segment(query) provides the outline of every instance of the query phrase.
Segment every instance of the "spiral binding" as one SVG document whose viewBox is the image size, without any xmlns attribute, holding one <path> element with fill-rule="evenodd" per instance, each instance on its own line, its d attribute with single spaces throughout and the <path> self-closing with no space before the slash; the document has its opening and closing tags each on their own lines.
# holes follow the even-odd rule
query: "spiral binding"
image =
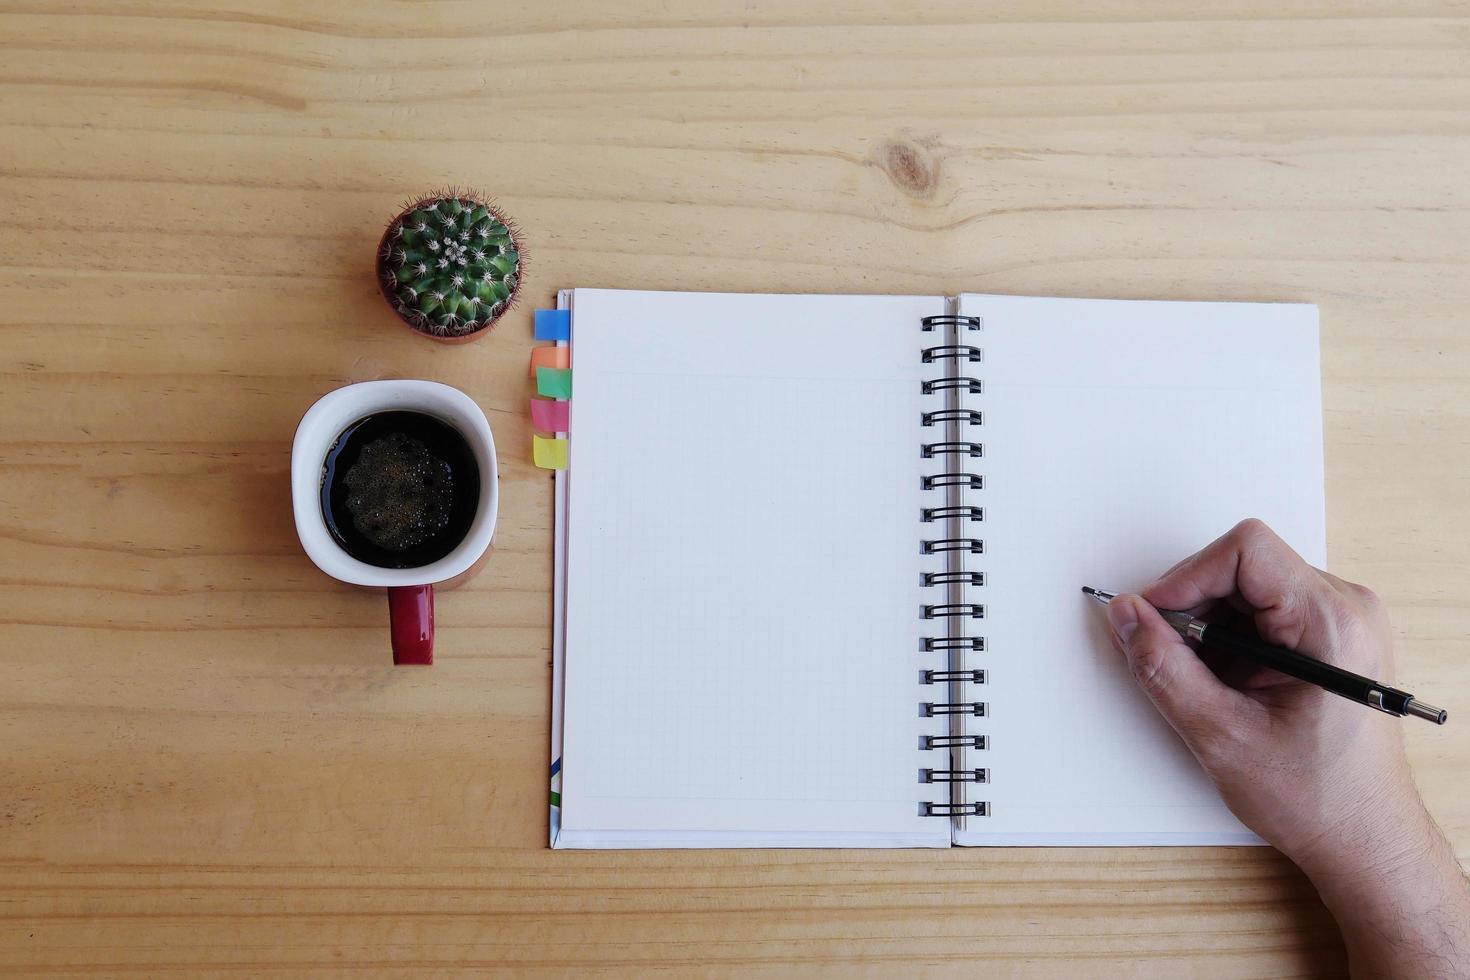
<svg viewBox="0 0 1470 980">
<path fill-rule="evenodd" d="M 943 748 L 970 748 L 985 751 L 988 747 L 988 737 L 984 735 L 966 735 L 951 735 L 939 736 L 925 735 L 921 737 L 921 748 L 927 750 Z"/>
<path fill-rule="evenodd" d="M 926 540 L 921 542 L 921 554 L 933 554 L 951 551 L 961 551 L 976 554 L 984 554 L 984 543 L 982 539 L 970 538 L 948 538 L 944 539 Z"/>
<path fill-rule="evenodd" d="M 961 376 L 952 376 L 920 382 L 922 394 L 931 394 L 942 391 L 963 389 L 972 394 L 983 394 L 983 382 L 979 379 Z"/>
<path fill-rule="evenodd" d="M 984 669 L 968 669 L 964 670 L 921 670 L 921 684 L 932 684 L 953 681 L 960 681 L 978 684 L 984 684 L 986 680 Z"/>
<path fill-rule="evenodd" d="M 967 782 L 984 783 L 989 781 L 989 769 L 944 770 L 925 768 L 920 770 L 920 781 L 924 783 L 946 783 Z"/>
<path fill-rule="evenodd" d="M 939 455 L 963 455 L 972 458 L 983 457 L 984 447 L 982 443 L 966 441 L 954 441 L 923 444 L 921 451 L 921 458 L 932 458 Z"/>
<path fill-rule="evenodd" d="M 985 802 L 967 803 L 926 803 L 921 804 L 921 815 L 950 817 L 957 816 L 987 816 L 989 804 Z"/>
<path fill-rule="evenodd" d="M 984 718 L 987 714 L 988 706 L 986 702 L 978 701 L 963 701 L 961 702 L 922 702 L 920 706 L 924 717 L 933 717 L 945 715 L 971 715 Z"/>
<path fill-rule="evenodd" d="M 939 585 L 960 584 L 966 584 L 974 586 L 983 586 L 985 582 L 984 572 L 968 571 L 927 572 L 921 573 L 921 584 L 926 587 Z"/>
<path fill-rule="evenodd" d="M 922 424 L 926 427 L 941 423 L 955 422 L 978 426 L 983 424 L 983 413 L 979 410 L 960 408 L 962 409 L 942 409 L 924 413 L 921 417 Z"/>
<path fill-rule="evenodd" d="M 977 652 L 984 652 L 985 637 L 951 636 L 945 637 L 921 637 L 921 651 L 926 652 L 956 650 L 969 650 Z"/>
<path fill-rule="evenodd" d="M 971 489 L 984 489 L 983 475 L 957 472 L 921 476 L 921 485 L 924 490 L 945 488 L 952 486 L 959 486 Z"/>
<path fill-rule="evenodd" d="M 983 352 L 981 348 L 969 345 L 944 345 L 923 349 L 922 356 L 923 363 L 932 363 L 937 360 L 948 359 L 963 359 L 974 364 L 983 360 Z"/>
<path fill-rule="evenodd" d="M 945 696 L 919 702 L 923 717 L 949 717 L 949 734 L 921 736 L 921 749 L 949 753 L 949 767 L 924 767 L 919 770 L 920 783 L 951 785 L 949 803 L 921 803 L 920 813 L 931 816 L 961 817 L 989 815 L 989 802 L 965 802 L 959 783 L 989 783 L 989 769 L 960 766 L 961 749 L 987 750 L 988 737 L 964 732 L 963 717 L 987 717 L 987 702 L 967 697 L 965 685 L 985 685 L 987 672 L 963 665 L 965 651 L 984 652 L 985 636 L 969 635 L 964 624 L 985 618 L 985 605 L 965 601 L 964 587 L 985 585 L 985 572 L 966 568 L 967 556 L 985 554 L 985 542 L 973 526 L 985 522 L 985 509 L 962 500 L 963 491 L 984 489 L 984 477 L 966 464 L 985 457 L 984 443 L 969 433 L 985 423 L 982 411 L 962 404 L 965 396 L 983 394 L 983 381 L 964 373 L 962 366 L 984 362 L 984 348 L 964 341 L 983 326 L 978 317 L 949 314 L 922 318 L 922 331 L 943 333 L 940 343 L 922 348 L 922 363 L 947 366 L 940 376 L 921 380 L 921 392 L 942 397 L 942 404 L 920 414 L 923 427 L 940 427 L 940 438 L 921 444 L 921 458 L 947 461 L 940 471 L 921 476 L 924 491 L 940 491 L 942 499 L 921 508 L 921 523 L 941 525 L 942 533 L 921 539 L 921 554 L 943 556 L 945 570 L 920 572 L 923 587 L 940 589 L 944 599 L 919 606 L 922 620 L 946 623 L 942 635 L 921 636 L 920 647 L 924 653 L 944 653 L 947 663 L 941 667 L 921 669 L 920 683 L 927 686 L 942 685 Z"/>
<path fill-rule="evenodd" d="M 944 519 L 964 517 L 973 522 L 984 522 L 984 507 L 962 505 L 960 506 L 946 506 L 921 509 L 921 520 L 926 523 Z"/>
<path fill-rule="evenodd" d="M 930 332 L 939 327 L 963 327 L 969 330 L 975 331 L 980 329 L 982 324 L 981 318 L 954 314 L 943 314 L 922 318 L 921 323 L 921 329 L 926 332 Z"/>
<path fill-rule="evenodd" d="M 965 603 L 947 603 L 945 604 L 925 605 L 921 606 L 921 614 L 924 619 L 964 617 L 978 619 L 984 617 L 984 608 L 983 604 Z"/>
</svg>

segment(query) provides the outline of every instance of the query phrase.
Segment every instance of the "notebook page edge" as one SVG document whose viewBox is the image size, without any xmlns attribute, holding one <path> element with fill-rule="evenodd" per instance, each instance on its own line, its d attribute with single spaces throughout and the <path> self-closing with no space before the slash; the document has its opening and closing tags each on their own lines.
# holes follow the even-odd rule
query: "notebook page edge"
<svg viewBox="0 0 1470 980">
<path fill-rule="evenodd" d="M 556 801 L 550 804 L 548 822 L 549 846 L 554 849 L 560 847 L 560 809 L 559 798 L 562 749 L 564 660 L 566 596 L 565 569 L 567 540 L 566 503 L 570 466 L 570 453 L 568 469 L 553 471 L 553 525 L 552 678 L 550 736 L 550 793 Z M 570 310 L 573 290 L 561 289 L 557 293 L 557 310 Z M 569 342 L 558 342 L 558 346 L 570 346 Z"/>
</svg>

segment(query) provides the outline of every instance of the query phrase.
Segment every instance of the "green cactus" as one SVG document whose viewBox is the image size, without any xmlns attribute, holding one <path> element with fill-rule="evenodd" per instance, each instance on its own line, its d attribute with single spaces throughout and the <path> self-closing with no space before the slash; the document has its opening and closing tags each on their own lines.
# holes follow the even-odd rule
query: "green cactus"
<svg viewBox="0 0 1470 980">
<path fill-rule="evenodd" d="M 471 196 L 453 192 L 421 199 L 408 206 L 387 228 L 377 262 L 383 293 L 400 317 L 414 328 L 434 336 L 459 337 L 487 328 L 514 302 L 522 270 L 515 230 L 491 206 Z"/>
</svg>

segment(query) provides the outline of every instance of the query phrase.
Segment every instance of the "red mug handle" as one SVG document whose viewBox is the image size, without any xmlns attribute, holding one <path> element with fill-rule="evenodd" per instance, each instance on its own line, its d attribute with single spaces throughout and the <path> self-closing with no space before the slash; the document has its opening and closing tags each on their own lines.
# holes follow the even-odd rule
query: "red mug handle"
<svg viewBox="0 0 1470 980">
<path fill-rule="evenodd" d="M 412 586 L 388 588 L 393 660 L 395 665 L 429 665 L 433 663 L 433 585 Z"/>
</svg>

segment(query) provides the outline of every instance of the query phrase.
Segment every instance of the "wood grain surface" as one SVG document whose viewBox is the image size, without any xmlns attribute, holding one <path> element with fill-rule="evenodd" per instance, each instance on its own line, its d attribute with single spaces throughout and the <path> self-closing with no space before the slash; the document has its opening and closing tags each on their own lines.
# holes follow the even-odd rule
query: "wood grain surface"
<svg viewBox="0 0 1470 980">
<path fill-rule="evenodd" d="M 1321 304 L 1331 567 L 1382 592 L 1394 615 L 1401 680 L 1454 710 L 1470 706 L 1470 328 L 1470 184 L 1470 9 L 1464 2 L 925 0 L 568 3 L 6 0 L 0 16 L 0 971 L 23 975 L 293 974 L 754 975 L 1327 976 L 1344 969 L 1339 936 L 1307 881 L 1269 849 L 552 853 L 546 849 L 551 483 L 528 462 L 530 310 L 565 285 L 779 291 L 1032 293 L 1065 296 L 1316 301 Z M 295 421 L 318 395 L 347 382 L 386 377 L 429 377 L 462 387 L 486 409 L 502 451 L 498 552 L 471 585 L 440 597 L 438 665 L 425 671 L 390 668 L 384 597 L 329 582 L 300 552 L 290 514 L 286 464 Z M 448 349 L 409 335 L 385 308 L 370 274 L 377 235 L 403 197 L 450 182 L 484 189 L 524 227 L 530 262 L 524 303 L 484 342 Z M 1467 725 L 1405 725 L 1418 782 L 1462 857 L 1470 852 Z"/>
</svg>

